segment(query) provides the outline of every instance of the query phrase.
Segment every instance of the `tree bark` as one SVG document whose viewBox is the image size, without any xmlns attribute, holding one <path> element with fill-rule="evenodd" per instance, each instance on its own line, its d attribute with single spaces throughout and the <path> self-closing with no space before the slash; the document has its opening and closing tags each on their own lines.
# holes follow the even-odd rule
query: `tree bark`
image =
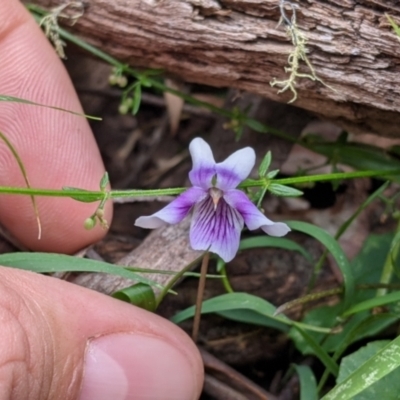
<svg viewBox="0 0 400 400">
<path fill-rule="evenodd" d="M 67 28 L 89 42 L 122 61 L 137 67 L 162 68 L 169 74 L 187 81 L 221 87 L 232 87 L 256 93 L 279 102 L 289 102 L 294 95 L 289 91 L 278 94 L 279 88 L 270 86 L 271 79 L 285 80 L 290 75 L 283 70 L 288 64 L 288 56 L 294 48 L 283 24 L 277 26 L 280 19 L 279 0 L 85 0 L 85 13 L 74 26 Z M 384 13 L 400 22 L 400 3 L 396 0 L 292 0 L 298 6 L 296 13 L 298 27 L 307 39 L 307 56 L 317 76 L 330 86 L 305 78 L 296 78 L 298 97 L 294 104 L 335 122 L 351 132 L 369 132 L 387 136 L 400 136 L 400 98 L 397 86 L 400 75 L 400 42 L 392 30 Z M 62 4 L 65 0 L 33 0 L 39 5 L 49 8 Z M 301 62 L 300 72 L 306 74 L 311 73 L 305 63 Z M 286 6 L 287 15 L 291 15 L 290 8 Z"/>
</svg>

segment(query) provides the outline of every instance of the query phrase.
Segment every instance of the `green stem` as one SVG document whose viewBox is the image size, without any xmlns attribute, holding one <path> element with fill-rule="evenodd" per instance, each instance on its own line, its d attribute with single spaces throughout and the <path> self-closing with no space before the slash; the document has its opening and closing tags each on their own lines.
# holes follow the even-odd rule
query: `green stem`
<svg viewBox="0 0 400 400">
<path fill-rule="evenodd" d="M 138 189 L 132 190 L 111 190 L 110 195 L 111 198 L 122 198 L 131 197 L 162 196 L 167 196 L 178 195 L 182 193 L 188 189 L 186 188 L 168 188 L 164 189 L 156 189 L 136 190 Z"/>
<path fill-rule="evenodd" d="M 196 259 L 190 263 L 177 273 L 175 271 L 174 275 L 171 280 L 170 279 L 156 298 L 156 306 L 157 308 L 165 296 L 169 293 L 172 288 L 181 278 L 199 262 L 204 255 L 203 253 L 203 255 Z"/>
<path fill-rule="evenodd" d="M 83 198 L 85 197 L 96 198 L 94 201 L 100 200 L 104 197 L 104 193 L 100 191 L 91 191 L 76 189 L 78 190 L 65 190 L 34 188 L 24 188 L 14 187 L 0 186 L 0 194 L 17 195 L 30 195 L 50 197 L 75 197 L 79 196 Z"/>
<path fill-rule="evenodd" d="M 366 177 L 383 176 L 400 174 L 400 170 L 396 169 L 395 170 L 377 171 L 363 171 L 322 175 L 313 175 L 309 176 L 288 178 L 272 180 L 263 179 L 255 180 L 247 180 L 240 184 L 238 188 L 259 187 L 264 187 L 270 183 L 289 184 L 295 184 L 309 182 L 339 180 Z M 78 200 L 92 202 L 102 200 L 106 192 L 71 188 L 60 189 L 24 188 L 0 186 L 0 194 L 17 195 L 30 195 L 52 197 L 61 197 L 80 198 Z M 112 190 L 108 193 L 109 198 L 143 197 L 150 196 L 160 196 L 179 195 L 188 188 L 167 188 L 165 189 L 154 189 Z"/>
<path fill-rule="evenodd" d="M 400 247 L 398 240 L 399 240 L 398 235 L 400 231 L 400 218 L 398 222 L 393 240 L 391 244 L 391 248 L 386 257 L 381 276 L 380 281 L 381 284 L 388 284 L 391 280 L 393 272 L 393 260 L 396 260 L 398 256 Z M 377 297 L 385 295 L 387 292 L 387 288 L 381 288 L 377 290 Z"/>
<path fill-rule="evenodd" d="M 393 169 L 391 170 L 380 170 L 376 171 L 372 170 L 364 171 L 346 172 L 344 173 L 322 174 L 306 176 L 280 179 L 273 180 L 274 183 L 285 184 L 294 184 L 314 182 L 329 181 L 347 179 L 361 178 L 370 177 L 375 177 L 396 175 L 400 174 L 400 169 Z"/>
<path fill-rule="evenodd" d="M 224 287 L 227 293 L 234 293 L 234 291 L 229 281 L 227 274 L 226 267 L 225 263 L 224 263 L 220 270 L 220 274 L 222 281 Z"/>
</svg>

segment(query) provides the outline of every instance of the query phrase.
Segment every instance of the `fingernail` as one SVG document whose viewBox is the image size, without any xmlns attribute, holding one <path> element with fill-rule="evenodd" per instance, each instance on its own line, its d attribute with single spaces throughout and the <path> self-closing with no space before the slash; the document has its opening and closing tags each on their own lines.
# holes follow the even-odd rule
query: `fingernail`
<svg viewBox="0 0 400 400">
<path fill-rule="evenodd" d="M 134 334 L 121 333 L 107 335 L 90 340 L 86 349 L 83 379 L 79 400 L 139 400 L 143 399 L 166 400 L 191 400 L 196 398 L 196 380 L 190 360 L 179 350 L 167 342 L 157 337 Z"/>
</svg>

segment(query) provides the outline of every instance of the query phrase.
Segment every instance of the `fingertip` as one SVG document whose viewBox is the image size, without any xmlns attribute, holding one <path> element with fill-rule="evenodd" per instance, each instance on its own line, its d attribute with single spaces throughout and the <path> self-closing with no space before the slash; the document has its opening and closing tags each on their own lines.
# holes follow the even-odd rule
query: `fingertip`
<svg viewBox="0 0 400 400">
<path fill-rule="evenodd" d="M 24 165 L 32 188 L 60 189 L 64 186 L 76 187 L 89 190 L 98 190 L 100 180 L 104 172 L 104 166 L 88 123 L 85 118 L 56 110 L 18 103 L 2 102 L 0 106 L 0 131 L 5 134 L 16 149 Z M 61 62 L 37 25 L 19 1 L 12 0 L 0 3 L 0 15 L 8 15 L 2 21 L 0 28 L 0 55 L 7 54 L 0 65 L 0 93 L 81 113 L 82 109 L 71 82 Z M 38 227 L 31 200 L 25 196 L 0 196 L 0 221 L 26 246 L 31 249 L 64 252 L 72 252 L 101 238 L 105 232 L 98 228 L 88 231 L 83 228 L 84 220 L 95 211 L 96 204 L 87 204 L 68 199 L 38 197 L 37 200 L 42 228 L 42 239 L 38 241 Z M 25 183 L 17 163 L 7 146 L 0 143 L 0 185 L 25 187 Z M 110 224 L 112 216 L 112 207 L 111 203 L 106 206 L 106 218 Z"/>
</svg>

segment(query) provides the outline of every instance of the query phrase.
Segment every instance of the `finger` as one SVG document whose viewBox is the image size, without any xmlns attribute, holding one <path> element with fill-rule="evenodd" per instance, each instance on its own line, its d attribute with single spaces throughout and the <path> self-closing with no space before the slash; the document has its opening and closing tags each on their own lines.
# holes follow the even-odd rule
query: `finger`
<svg viewBox="0 0 400 400">
<path fill-rule="evenodd" d="M 150 399 L 193 400 L 198 398 L 202 386 L 203 368 L 197 348 L 186 334 L 170 322 L 148 312 L 90 290 L 55 279 L 28 272 L 0 267 L 0 318 L 2 322 L 0 340 L 4 345 L 0 354 L 0 392 L 6 394 L 1 399 L 47 400 L 131 400 Z"/>
<path fill-rule="evenodd" d="M 16 148 L 25 166 L 32 186 L 38 188 L 60 189 L 64 186 L 78 187 L 98 191 L 100 180 L 104 172 L 104 167 L 98 150 L 88 124 L 85 118 L 54 110 L 18 103 L 0 102 L 0 131 L 6 135 Z M 18 0 L 0 0 L 0 15 L 2 20 L 0 26 L 0 93 L 75 111 L 83 112 L 69 78 L 62 64 L 35 22 Z M 26 196 L 0 196 L 0 221 L 29 248 L 40 250 L 71 252 L 99 239 L 104 233 L 100 228 L 89 231 L 83 229 L 83 221 L 95 211 L 95 204 L 80 203 L 70 199 L 50 198 L 37 198 L 43 230 L 42 239 L 38 241 L 38 232 L 34 213 L 30 199 Z M 5 145 L 0 143 L 0 186 L 25 186 L 23 178 L 15 160 Z M 106 210 L 106 218 L 110 222 L 112 212 L 110 203 Z"/>
</svg>

